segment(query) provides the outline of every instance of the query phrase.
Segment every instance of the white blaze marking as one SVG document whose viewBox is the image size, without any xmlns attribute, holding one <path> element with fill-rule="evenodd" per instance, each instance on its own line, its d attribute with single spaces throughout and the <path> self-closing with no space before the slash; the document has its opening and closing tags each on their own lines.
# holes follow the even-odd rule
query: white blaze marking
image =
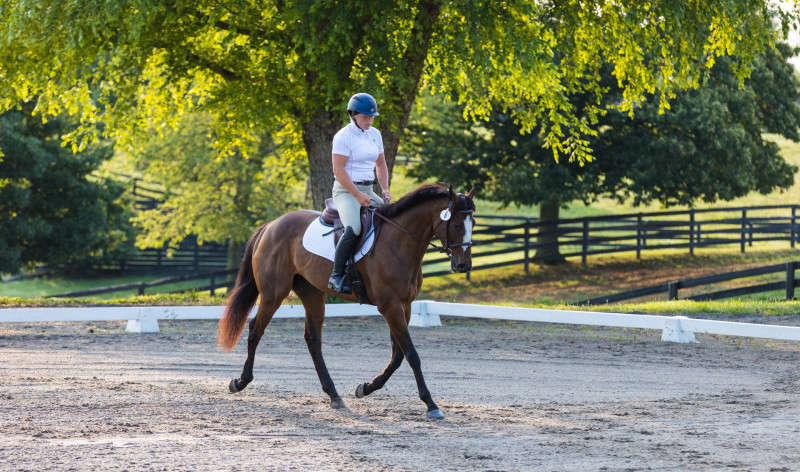
<svg viewBox="0 0 800 472">
<path fill-rule="evenodd" d="M 472 218 L 471 216 L 467 216 L 464 221 L 465 229 L 463 240 L 463 243 L 466 244 L 471 243 L 471 239 L 473 224 Z"/>
</svg>

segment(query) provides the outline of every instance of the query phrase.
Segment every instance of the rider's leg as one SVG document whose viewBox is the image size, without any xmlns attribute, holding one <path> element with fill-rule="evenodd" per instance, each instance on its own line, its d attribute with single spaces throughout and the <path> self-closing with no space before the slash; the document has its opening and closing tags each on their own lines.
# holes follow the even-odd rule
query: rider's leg
<svg viewBox="0 0 800 472">
<path fill-rule="evenodd" d="M 329 279 L 328 287 L 340 293 L 350 293 L 350 287 L 344 284 L 345 270 L 347 260 L 351 257 L 354 251 L 358 237 L 361 231 L 360 214 L 360 205 L 353 195 L 348 192 L 336 181 L 333 187 L 333 199 L 339 213 L 340 218 L 345 230 L 336 247 L 333 268 L 333 270 Z"/>
<path fill-rule="evenodd" d="M 340 293 L 350 293 L 352 288 L 344 283 L 346 263 L 351 256 L 355 248 L 358 237 L 355 235 L 351 226 L 347 226 L 336 247 L 332 273 L 331 273 L 328 284 L 328 288 L 332 289 Z"/>
</svg>

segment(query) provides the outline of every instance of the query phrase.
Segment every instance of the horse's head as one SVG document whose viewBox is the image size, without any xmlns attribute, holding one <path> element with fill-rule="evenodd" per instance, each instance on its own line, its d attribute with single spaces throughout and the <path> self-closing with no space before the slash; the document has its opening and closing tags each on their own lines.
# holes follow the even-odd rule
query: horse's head
<svg viewBox="0 0 800 472">
<path fill-rule="evenodd" d="M 466 272 L 471 270 L 472 264 L 471 258 L 472 232 L 475 222 L 473 215 L 475 208 L 473 200 L 476 191 L 475 187 L 466 195 L 460 193 L 456 194 L 450 186 L 450 200 L 447 208 L 442 210 L 439 216 L 440 220 L 436 227 L 435 233 L 441 242 L 444 250 L 450 258 L 451 268 L 454 272 Z"/>
</svg>

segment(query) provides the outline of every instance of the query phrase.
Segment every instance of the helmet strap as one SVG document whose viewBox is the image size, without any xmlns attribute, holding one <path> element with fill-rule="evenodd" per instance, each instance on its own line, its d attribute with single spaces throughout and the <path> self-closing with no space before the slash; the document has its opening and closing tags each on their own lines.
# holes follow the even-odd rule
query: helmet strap
<svg viewBox="0 0 800 472">
<path fill-rule="evenodd" d="M 348 112 L 350 116 L 350 118 L 353 124 L 363 132 L 366 131 L 360 127 L 357 122 L 355 118 L 355 115 L 358 113 L 348 110 Z"/>
</svg>

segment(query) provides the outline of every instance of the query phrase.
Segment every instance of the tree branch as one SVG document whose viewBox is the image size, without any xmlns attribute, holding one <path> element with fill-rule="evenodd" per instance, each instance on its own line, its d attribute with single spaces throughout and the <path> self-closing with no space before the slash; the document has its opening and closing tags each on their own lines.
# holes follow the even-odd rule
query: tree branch
<svg viewBox="0 0 800 472">
<path fill-rule="evenodd" d="M 190 61 L 198 65 L 218 74 L 227 80 L 234 81 L 242 79 L 242 77 L 234 72 L 212 61 L 191 52 L 187 52 L 187 57 Z"/>
</svg>

